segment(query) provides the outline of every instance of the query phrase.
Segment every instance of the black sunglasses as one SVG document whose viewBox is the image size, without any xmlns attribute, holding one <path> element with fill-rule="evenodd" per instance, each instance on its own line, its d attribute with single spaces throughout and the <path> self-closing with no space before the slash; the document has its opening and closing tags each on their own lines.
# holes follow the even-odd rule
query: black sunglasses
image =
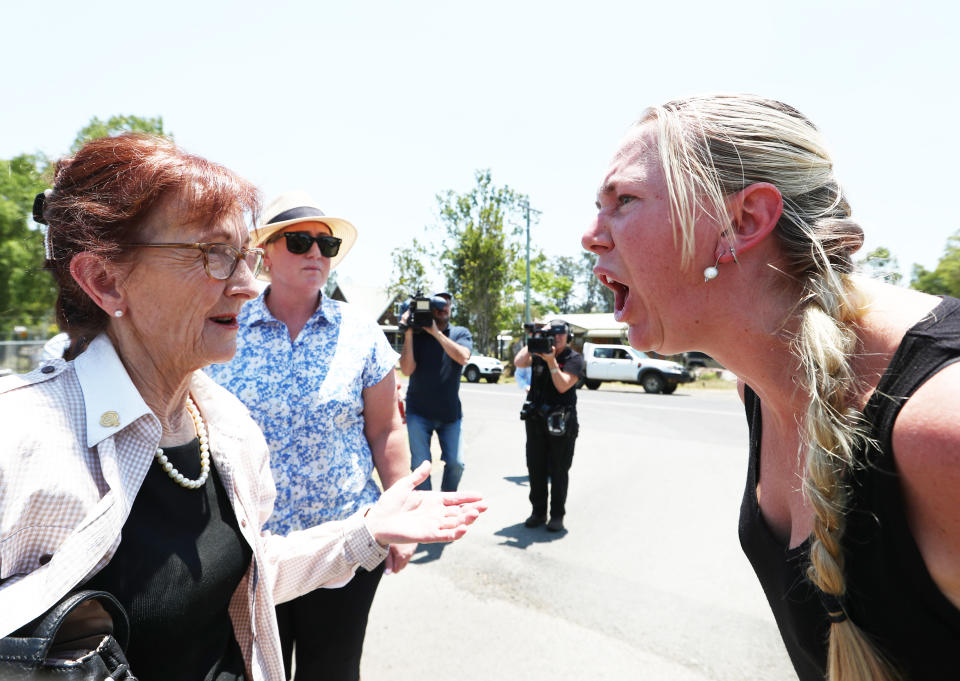
<svg viewBox="0 0 960 681">
<path fill-rule="evenodd" d="M 313 243 L 316 242 L 321 254 L 326 257 L 333 257 L 337 255 L 339 251 L 342 239 L 328 235 L 313 236 L 307 232 L 301 232 L 286 232 L 270 240 L 270 242 L 277 241 L 281 236 L 285 239 L 287 251 L 293 254 L 306 254 L 311 248 Z"/>
</svg>

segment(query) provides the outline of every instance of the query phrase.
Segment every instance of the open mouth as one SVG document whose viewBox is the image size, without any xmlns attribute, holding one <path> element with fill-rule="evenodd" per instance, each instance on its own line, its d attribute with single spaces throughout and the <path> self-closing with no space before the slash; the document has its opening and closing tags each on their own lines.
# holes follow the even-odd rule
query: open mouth
<svg viewBox="0 0 960 681">
<path fill-rule="evenodd" d="M 598 273 L 597 275 L 600 282 L 612 290 L 615 294 L 614 309 L 615 314 L 621 313 L 624 307 L 626 299 L 629 294 L 629 287 L 626 285 L 604 274 Z"/>
<path fill-rule="evenodd" d="M 215 323 L 224 326 L 233 327 L 237 325 L 237 315 L 221 315 L 223 316 L 210 317 L 209 319 Z"/>
</svg>

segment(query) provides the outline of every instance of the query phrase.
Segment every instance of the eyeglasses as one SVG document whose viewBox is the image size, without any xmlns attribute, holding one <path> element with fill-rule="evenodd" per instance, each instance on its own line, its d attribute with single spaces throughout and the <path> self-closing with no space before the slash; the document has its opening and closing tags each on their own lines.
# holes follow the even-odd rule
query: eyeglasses
<svg viewBox="0 0 960 681">
<path fill-rule="evenodd" d="M 333 257 L 338 254 L 342 239 L 328 235 L 313 236 L 307 232 L 293 231 L 295 232 L 285 232 L 271 239 L 266 243 L 271 243 L 277 240 L 281 237 L 285 238 L 287 251 L 293 254 L 306 254 L 311 248 L 313 243 L 316 242 L 321 254 L 326 257 Z"/>
<path fill-rule="evenodd" d="M 169 248 L 196 249 L 201 251 L 204 269 L 208 276 L 217 280 L 227 280 L 233 275 L 240 261 L 244 261 L 254 277 L 258 275 L 261 268 L 264 252 L 262 248 L 237 248 L 229 244 L 221 243 L 127 243 L 121 245 L 148 248 Z"/>
</svg>

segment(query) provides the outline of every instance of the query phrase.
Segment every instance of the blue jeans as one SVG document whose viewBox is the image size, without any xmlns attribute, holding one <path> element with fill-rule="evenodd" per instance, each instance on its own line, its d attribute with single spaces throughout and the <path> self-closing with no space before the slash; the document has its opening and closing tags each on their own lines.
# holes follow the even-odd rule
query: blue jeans
<svg viewBox="0 0 960 681">
<path fill-rule="evenodd" d="M 406 416 L 408 437 L 411 454 L 411 468 L 415 469 L 424 461 L 431 461 L 430 443 L 433 432 L 437 433 L 441 451 L 441 458 L 444 463 L 441 490 L 445 492 L 457 490 L 464 467 L 461 457 L 461 446 L 462 442 L 461 425 L 462 419 L 451 422 L 443 422 L 423 417 L 415 413 L 408 411 Z M 431 481 L 429 477 L 416 488 L 423 490 L 432 490 Z"/>
</svg>

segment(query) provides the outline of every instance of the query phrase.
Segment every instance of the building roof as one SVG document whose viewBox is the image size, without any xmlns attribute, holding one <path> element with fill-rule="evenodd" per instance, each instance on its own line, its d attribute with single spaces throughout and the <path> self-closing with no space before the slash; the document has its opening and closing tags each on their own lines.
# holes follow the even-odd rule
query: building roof
<svg viewBox="0 0 960 681">
<path fill-rule="evenodd" d="M 615 319 L 613 313 L 581 313 L 577 314 L 555 314 L 543 318 L 539 323 L 545 323 L 555 319 L 559 319 L 569 323 L 574 333 L 587 339 L 599 337 L 615 337 L 626 338 L 628 325 Z"/>
<path fill-rule="evenodd" d="M 380 320 L 391 308 L 396 296 L 389 293 L 386 288 L 379 287 L 356 283 L 349 280 L 338 280 L 336 288 L 331 296 L 336 299 L 341 299 L 360 310 L 374 320 Z"/>
</svg>

